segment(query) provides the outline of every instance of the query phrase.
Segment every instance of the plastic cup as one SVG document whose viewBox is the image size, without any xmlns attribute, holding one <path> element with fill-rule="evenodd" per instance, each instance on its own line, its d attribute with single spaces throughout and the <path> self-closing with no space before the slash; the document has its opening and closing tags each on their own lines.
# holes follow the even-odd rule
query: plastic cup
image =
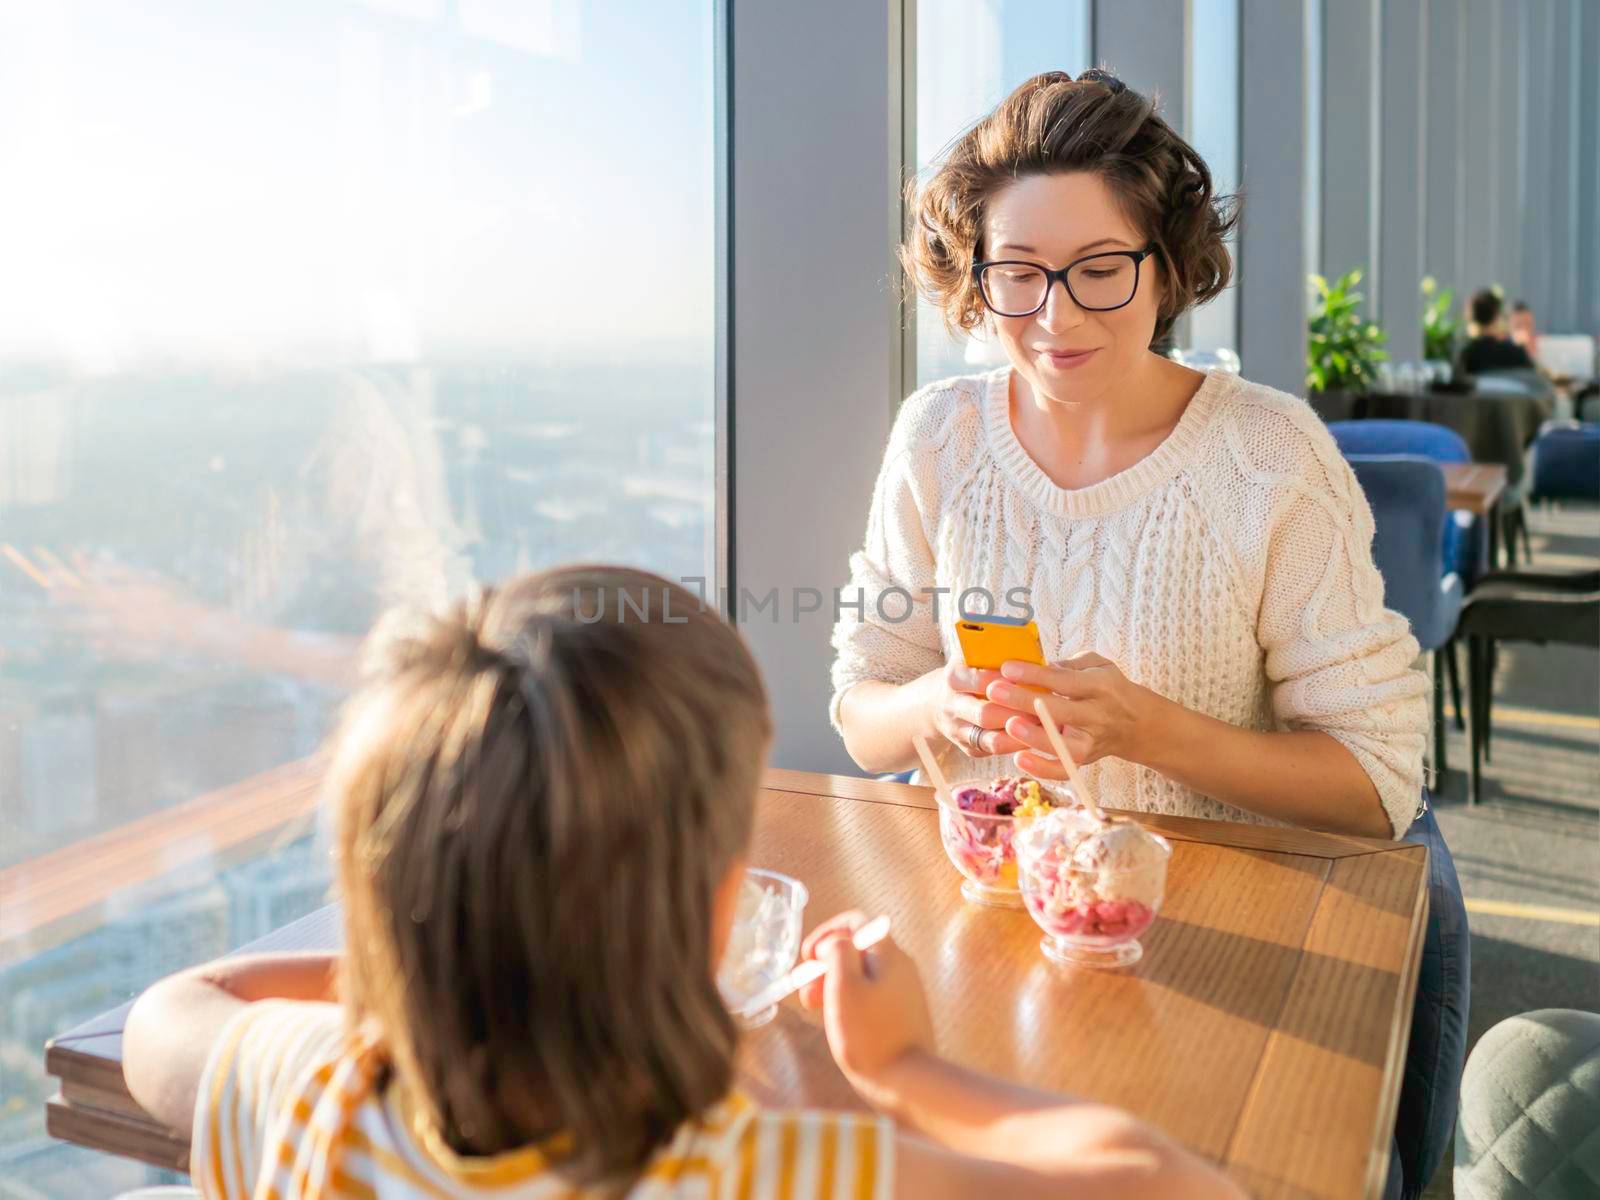
<svg viewBox="0 0 1600 1200">
<path fill-rule="evenodd" d="M 1017 817 L 968 811 L 940 801 L 939 822 L 941 842 L 949 859 L 964 878 L 960 893 L 972 904 L 1013 909 L 1023 908 L 1014 843 L 1019 827 Z M 1054 784 L 1042 789 L 1049 803 L 1057 807 L 1073 806 L 1076 800 L 1067 784 Z M 952 790 L 957 791 L 970 784 L 958 784 Z M 1024 825 L 1032 818 L 1021 818 Z"/>
<path fill-rule="evenodd" d="M 1073 865 L 1074 838 L 1040 831 L 1040 837 L 1024 839 L 1018 847 L 1018 880 L 1025 907 L 1043 931 L 1040 948 L 1045 957 L 1057 963 L 1102 968 L 1130 966 L 1142 957 L 1141 935 L 1150 927 L 1161 907 L 1171 847 L 1163 837 L 1146 833 L 1156 850 L 1154 861 L 1133 869 L 1087 868 Z"/>
<path fill-rule="evenodd" d="M 777 1004 L 751 1013 L 743 1004 L 793 969 L 799 954 L 804 910 L 809 898 L 808 889 L 796 879 L 774 871 L 748 868 L 742 885 L 734 923 L 718 974 L 718 986 L 729 1009 L 746 1029 L 759 1028 L 777 1015 Z"/>
</svg>

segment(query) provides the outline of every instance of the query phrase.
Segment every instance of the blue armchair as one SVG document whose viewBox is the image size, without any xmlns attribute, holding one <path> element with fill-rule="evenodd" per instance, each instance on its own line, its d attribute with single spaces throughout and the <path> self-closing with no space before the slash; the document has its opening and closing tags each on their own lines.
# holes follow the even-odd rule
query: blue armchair
<svg viewBox="0 0 1600 1200">
<path fill-rule="evenodd" d="M 1390 419 L 1332 422 L 1327 427 L 1344 454 L 1410 454 L 1443 463 L 1463 463 L 1471 461 L 1469 449 L 1464 438 L 1453 429 L 1426 421 Z"/>
<path fill-rule="evenodd" d="M 1558 420 L 1544 422 L 1530 449 L 1531 464 L 1529 498 L 1533 500 L 1576 499 L 1600 501 L 1600 424 Z"/>
<path fill-rule="evenodd" d="M 1437 463 L 1467 463 L 1472 460 L 1468 444 L 1458 431 L 1432 422 L 1397 419 L 1370 419 L 1331 423 L 1328 429 L 1344 454 L 1381 455 L 1401 454 L 1419 456 Z M 1446 572 L 1454 572 L 1461 580 L 1463 591 L 1469 591 L 1488 565 L 1488 523 L 1469 512 L 1451 512 L 1443 527 L 1443 558 Z M 1442 647 L 1435 659 L 1436 675 L 1441 658 L 1449 685 L 1457 729 L 1466 730 L 1461 681 L 1453 638 Z"/>
<path fill-rule="evenodd" d="M 1344 455 L 1409 455 L 1423 457 L 1437 463 L 1470 463 L 1471 455 L 1465 439 L 1454 429 L 1424 421 L 1389 419 L 1331 422 L 1328 428 Z M 1444 527 L 1444 558 L 1447 568 L 1460 576 L 1467 590 L 1485 569 L 1487 557 L 1487 526 L 1474 513 L 1452 512 Z"/>
<path fill-rule="evenodd" d="M 1455 637 L 1464 591 L 1460 577 L 1445 567 L 1442 528 L 1447 519 L 1444 476 L 1437 463 L 1416 455 L 1351 455 L 1347 457 L 1368 499 L 1375 521 L 1373 557 L 1384 582 L 1386 606 L 1406 616 L 1422 649 L 1434 653 L 1434 759 L 1438 772 L 1446 770 L 1443 703 L 1445 669 L 1453 670 L 1453 656 L 1445 652 Z M 1457 713 L 1462 712 L 1458 692 Z"/>
</svg>

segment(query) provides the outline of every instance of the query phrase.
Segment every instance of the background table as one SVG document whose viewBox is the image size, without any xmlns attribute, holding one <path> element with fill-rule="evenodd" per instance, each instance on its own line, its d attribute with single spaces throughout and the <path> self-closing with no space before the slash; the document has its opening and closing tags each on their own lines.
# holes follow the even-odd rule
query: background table
<svg viewBox="0 0 1600 1200">
<path fill-rule="evenodd" d="M 1499 464 L 1467 463 L 1463 464 L 1441 464 L 1447 490 L 1446 507 L 1451 510 L 1464 510 L 1484 517 L 1488 532 L 1487 556 L 1489 569 L 1494 570 L 1500 566 L 1500 501 L 1507 487 L 1508 470 Z"/>
<path fill-rule="evenodd" d="M 1447 488 L 1447 507 L 1452 510 L 1462 510 L 1482 515 L 1488 514 L 1498 502 L 1506 487 L 1507 473 L 1505 468 L 1497 464 L 1467 463 L 1441 464 Z"/>
<path fill-rule="evenodd" d="M 939 843 L 934 801 L 926 788 L 774 769 L 765 779 L 751 863 L 795 874 L 811 888 L 807 926 L 847 906 L 892 915 L 896 937 L 920 963 L 943 1052 L 957 1061 L 1030 1084 L 1091 1097 L 1132 1110 L 1227 1169 L 1256 1196 L 1377 1196 L 1384 1180 L 1426 916 L 1426 851 L 1420 846 L 1294 830 L 1166 817 L 1139 818 L 1174 842 L 1165 908 L 1146 936 L 1142 962 L 1120 973 L 1060 967 L 1041 958 L 1038 930 L 1025 913 L 969 906 Z M 120 1069 L 124 1006 L 57 1038 L 47 1047 L 47 1067 L 62 1083 L 48 1114 L 50 1132 L 69 1141 L 179 1169 L 187 1165 L 187 1133 L 160 1128 L 127 1094 Z M 861 1107 L 829 1057 L 821 1028 L 790 999 L 775 1022 L 747 1037 L 742 1072 L 745 1087 L 765 1104 Z M 338 913 L 328 908 L 258 943 L 257 948 L 332 948 L 338 941 Z"/>
</svg>

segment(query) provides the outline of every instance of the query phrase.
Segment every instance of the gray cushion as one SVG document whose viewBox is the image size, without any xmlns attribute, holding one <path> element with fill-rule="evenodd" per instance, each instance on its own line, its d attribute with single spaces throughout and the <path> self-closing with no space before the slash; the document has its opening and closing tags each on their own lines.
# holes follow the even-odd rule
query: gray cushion
<svg viewBox="0 0 1600 1200">
<path fill-rule="evenodd" d="M 1487 1032 L 1470 1054 L 1463 1078 L 1455 1149 L 1454 1191 L 1459 1200 L 1589 1200 L 1600 1195 L 1600 1014 L 1549 1008 L 1507 1019 Z"/>
</svg>

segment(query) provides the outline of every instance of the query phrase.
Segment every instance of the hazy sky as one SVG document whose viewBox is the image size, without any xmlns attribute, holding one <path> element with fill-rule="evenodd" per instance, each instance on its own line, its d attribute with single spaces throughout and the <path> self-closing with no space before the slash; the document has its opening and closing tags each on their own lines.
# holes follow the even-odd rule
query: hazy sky
<svg viewBox="0 0 1600 1200">
<path fill-rule="evenodd" d="M 211 0 L 37 0 L 0 7 L 0 362 L 44 354 L 95 372 L 129 369 L 155 357 L 207 361 L 391 360 L 477 353 L 564 357 L 580 353 L 709 355 L 713 313 L 713 154 L 711 0 L 295 0 L 218 4 Z"/>
</svg>

